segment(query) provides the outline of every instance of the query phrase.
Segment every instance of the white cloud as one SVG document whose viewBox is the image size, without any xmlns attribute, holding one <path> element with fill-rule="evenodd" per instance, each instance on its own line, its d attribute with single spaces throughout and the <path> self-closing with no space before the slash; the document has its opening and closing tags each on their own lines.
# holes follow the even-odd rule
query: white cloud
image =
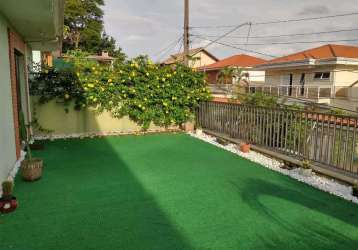
<svg viewBox="0 0 358 250">
<path fill-rule="evenodd" d="M 135 0 L 131 1 L 125 0 L 106 0 L 105 13 L 105 26 L 108 33 L 116 38 L 119 44 L 129 56 L 135 56 L 139 54 L 147 54 L 151 55 L 178 39 L 182 32 L 183 20 L 183 1 L 153 0 Z M 285 0 L 191 0 L 190 15 L 191 26 L 202 26 L 233 25 L 249 21 L 257 22 L 327 15 L 358 11 L 356 0 L 340 0 L 338 5 L 336 0 L 303 0 L 299 1 Z M 273 35 L 280 34 L 314 32 L 358 27 L 358 16 L 345 17 L 304 22 L 295 22 L 283 24 L 259 25 L 252 27 L 251 36 Z M 256 51 L 276 55 L 285 55 L 300 50 L 309 48 L 321 44 L 300 44 L 272 45 L 268 43 L 280 41 L 285 42 L 295 41 L 326 40 L 337 40 L 357 38 L 356 32 L 344 32 L 342 33 L 293 37 L 287 37 L 275 39 L 249 39 L 253 43 L 267 43 L 260 46 L 248 46 L 247 48 Z M 238 50 L 218 45 L 212 45 L 207 49 L 220 58 L 244 52 Z M 229 29 L 192 29 L 192 33 L 210 34 L 219 35 L 224 33 Z M 245 27 L 232 34 L 234 36 L 247 36 L 247 28 Z M 247 40 L 235 38 L 222 40 L 229 43 L 241 43 Z M 206 45 L 209 41 L 194 40 L 193 47 Z M 172 52 L 177 52 L 178 46 Z"/>
</svg>

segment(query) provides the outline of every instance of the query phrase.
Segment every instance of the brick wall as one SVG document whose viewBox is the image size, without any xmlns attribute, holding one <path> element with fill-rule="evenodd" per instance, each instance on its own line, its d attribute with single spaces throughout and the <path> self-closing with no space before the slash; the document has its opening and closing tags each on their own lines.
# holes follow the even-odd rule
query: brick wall
<svg viewBox="0 0 358 250">
<path fill-rule="evenodd" d="M 18 111 L 17 113 L 18 107 L 18 98 L 20 98 L 17 94 L 17 87 L 16 74 L 15 53 L 15 49 L 22 54 L 25 55 L 25 48 L 26 46 L 22 38 L 15 32 L 9 29 L 8 31 L 9 51 L 10 68 L 11 74 L 10 73 L 11 79 L 12 100 L 13 110 L 14 123 L 15 133 L 16 153 L 16 157 L 19 158 L 20 156 L 20 143 L 19 120 Z M 26 68 L 24 64 L 25 69 L 25 73 L 26 75 Z M 25 75 L 25 80 L 27 76 Z"/>
</svg>

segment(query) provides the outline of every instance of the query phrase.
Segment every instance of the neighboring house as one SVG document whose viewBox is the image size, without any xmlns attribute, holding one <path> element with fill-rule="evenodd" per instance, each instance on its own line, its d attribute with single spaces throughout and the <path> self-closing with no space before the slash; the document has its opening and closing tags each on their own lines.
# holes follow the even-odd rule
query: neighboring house
<svg viewBox="0 0 358 250">
<path fill-rule="evenodd" d="M 240 85 L 244 84 L 246 87 L 253 83 L 258 84 L 263 84 L 265 80 L 265 71 L 255 69 L 254 67 L 258 65 L 266 62 L 266 60 L 259 58 L 243 54 L 228 57 L 213 64 L 206 66 L 200 68 L 201 71 L 205 72 L 207 81 L 211 89 L 213 96 L 223 98 L 229 97 L 229 98 L 233 96 L 235 91 L 239 91 L 237 88 L 238 81 L 237 76 L 233 76 L 224 72 L 230 73 L 231 70 L 237 69 L 241 70 L 241 80 Z"/>
<path fill-rule="evenodd" d="M 220 60 L 203 48 L 197 48 L 189 51 L 189 66 L 192 68 L 198 68 L 212 64 Z M 172 65 L 178 63 L 183 63 L 184 61 L 184 53 L 180 53 L 178 54 L 172 55 L 161 64 L 168 65 Z"/>
<path fill-rule="evenodd" d="M 242 70 L 242 75 L 246 75 L 245 80 L 249 82 L 259 83 L 263 83 L 265 80 L 265 71 L 260 71 L 253 68 L 258 65 L 266 62 L 266 60 L 259 58 L 243 54 L 239 55 L 236 55 L 226 58 L 215 63 L 204 67 L 201 67 L 200 70 L 206 73 L 207 79 L 208 84 L 221 84 L 220 77 L 223 70 L 227 68 L 236 68 Z M 224 82 L 231 84 L 236 83 L 236 79 L 233 78 L 228 81 Z"/>
<path fill-rule="evenodd" d="M 20 157 L 21 144 L 20 133 L 20 120 L 24 119 L 27 124 L 31 121 L 27 68 L 31 64 L 32 50 L 36 50 L 49 51 L 60 48 L 63 29 L 63 12 L 64 0 L 18 0 L 16 1 L 1 1 L 0 4 L 0 109 L 0 140 L 1 144 L 0 157 L 0 182 L 7 178 L 9 174 L 16 162 Z"/>
<path fill-rule="evenodd" d="M 64 59 L 68 58 L 68 56 L 57 51 L 58 52 L 53 52 L 51 56 L 47 56 L 47 54 L 43 55 L 47 60 L 43 59 L 45 58 L 43 56 L 42 63 L 48 66 L 53 66 L 57 69 L 62 69 L 71 68 L 73 64 L 66 62 L 66 60 Z M 97 61 L 99 64 L 106 65 L 113 65 L 114 62 L 116 58 L 109 56 L 109 53 L 106 51 L 102 51 L 100 55 L 90 55 L 86 57 L 89 60 Z"/>
<path fill-rule="evenodd" d="M 329 44 L 271 60 L 264 64 L 257 66 L 256 69 L 266 71 L 266 77 L 264 86 L 252 86 L 251 90 L 259 90 L 264 89 L 264 91 L 280 95 L 290 96 L 299 100 L 303 99 L 320 103 L 328 104 L 342 108 L 356 111 L 358 104 L 358 90 L 356 84 L 358 80 L 358 46 L 334 45 Z"/>
</svg>

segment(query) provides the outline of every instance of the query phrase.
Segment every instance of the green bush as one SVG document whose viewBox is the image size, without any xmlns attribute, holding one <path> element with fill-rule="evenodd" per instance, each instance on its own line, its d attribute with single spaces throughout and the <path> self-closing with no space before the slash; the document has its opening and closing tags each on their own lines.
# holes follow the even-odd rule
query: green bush
<svg viewBox="0 0 358 250">
<path fill-rule="evenodd" d="M 122 61 L 116 62 L 112 65 L 102 65 L 95 61 L 86 59 L 86 54 L 79 51 L 73 51 L 68 54 L 66 61 L 73 64 L 72 70 L 60 71 L 53 69 L 47 69 L 36 75 L 31 83 L 32 95 L 40 95 L 40 102 L 44 103 L 54 99 L 60 100 L 67 104 L 74 100 L 76 108 L 83 108 L 89 106 L 95 107 L 98 111 L 110 111 L 114 117 L 120 118 L 127 115 L 145 129 L 152 123 L 161 126 L 177 125 L 193 119 L 194 113 L 200 102 L 209 100 L 211 97 L 210 92 L 205 83 L 203 74 L 179 64 L 173 67 L 153 64 L 147 57 L 141 56 L 124 62 Z"/>
</svg>

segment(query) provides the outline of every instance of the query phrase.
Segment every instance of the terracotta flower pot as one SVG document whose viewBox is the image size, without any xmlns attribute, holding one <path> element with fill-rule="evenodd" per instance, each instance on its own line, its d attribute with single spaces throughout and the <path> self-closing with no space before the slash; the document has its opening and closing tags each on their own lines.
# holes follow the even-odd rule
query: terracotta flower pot
<svg viewBox="0 0 358 250">
<path fill-rule="evenodd" d="M 247 143 L 241 143 L 240 146 L 240 151 L 244 153 L 249 153 L 250 151 L 251 145 Z"/>
<path fill-rule="evenodd" d="M 21 163 L 21 167 L 20 169 L 22 178 L 26 181 L 35 181 L 41 178 L 42 174 L 43 166 L 43 161 L 40 159 L 32 159 L 31 161 L 29 160 L 25 160 Z"/>
<path fill-rule="evenodd" d="M 1 198 L 0 201 L 0 212 L 3 213 L 9 213 L 15 211 L 17 207 L 17 202 L 16 197 L 11 196 L 11 198 Z"/>
<path fill-rule="evenodd" d="M 183 124 L 183 129 L 187 132 L 193 132 L 194 130 L 194 123 L 192 122 L 187 122 Z"/>
</svg>

